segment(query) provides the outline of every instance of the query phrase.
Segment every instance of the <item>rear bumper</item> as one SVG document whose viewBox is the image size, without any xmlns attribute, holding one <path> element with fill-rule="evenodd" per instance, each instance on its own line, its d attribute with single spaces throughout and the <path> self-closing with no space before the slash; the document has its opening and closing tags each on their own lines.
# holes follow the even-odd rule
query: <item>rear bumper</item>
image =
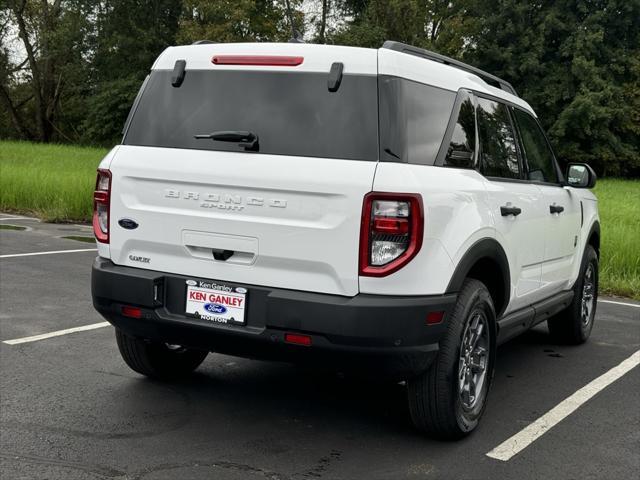
<svg viewBox="0 0 640 480">
<path fill-rule="evenodd" d="M 114 265 L 110 260 L 97 257 L 92 272 L 92 293 L 94 306 L 109 322 L 129 335 L 240 356 L 299 362 L 318 362 L 338 369 L 363 371 L 376 375 L 387 374 L 404 377 L 422 372 L 428 367 L 438 351 L 438 343 L 446 329 L 447 319 L 456 300 L 456 295 L 428 296 L 385 296 L 361 294 L 351 297 L 279 289 L 217 281 L 230 286 L 242 286 L 248 289 L 245 326 L 217 324 L 185 315 L 186 280 L 197 278 Z M 291 345 L 284 342 L 284 333 L 301 333 L 312 337 L 312 346 Z M 122 306 L 136 306 L 142 309 L 142 318 L 130 318 L 122 315 Z M 445 311 L 443 323 L 426 325 L 427 313 Z"/>
</svg>

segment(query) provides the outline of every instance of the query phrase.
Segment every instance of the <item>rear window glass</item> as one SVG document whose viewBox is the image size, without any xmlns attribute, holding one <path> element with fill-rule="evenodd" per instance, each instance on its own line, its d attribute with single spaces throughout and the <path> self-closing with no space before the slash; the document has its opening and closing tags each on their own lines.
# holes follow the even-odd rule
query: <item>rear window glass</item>
<svg viewBox="0 0 640 480">
<path fill-rule="evenodd" d="M 130 145 L 225 151 L 245 151 L 238 143 L 194 138 L 194 135 L 208 134 L 219 131 L 249 131 L 259 137 L 259 153 L 375 161 L 378 157 L 377 112 L 377 76 L 344 75 L 337 92 L 328 92 L 328 73 L 233 71 L 219 71 L 187 70 L 182 86 L 176 88 L 171 85 L 172 71 L 152 71 L 123 142 Z"/>
<path fill-rule="evenodd" d="M 405 79 L 389 76 L 380 76 L 380 139 L 381 159 L 388 161 L 401 161 L 414 164 L 433 165 L 444 136 L 456 97 L 456 93 Z"/>
</svg>

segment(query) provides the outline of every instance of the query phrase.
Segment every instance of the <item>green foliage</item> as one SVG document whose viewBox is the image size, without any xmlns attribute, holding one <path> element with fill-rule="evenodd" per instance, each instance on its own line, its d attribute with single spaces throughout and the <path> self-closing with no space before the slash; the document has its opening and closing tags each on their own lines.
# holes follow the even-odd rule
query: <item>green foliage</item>
<svg viewBox="0 0 640 480">
<path fill-rule="evenodd" d="M 601 239 L 600 287 L 602 293 L 626 296 L 640 300 L 640 250 L 637 243 L 640 238 L 640 187 L 640 180 L 605 179 L 598 182 L 594 192 L 598 197 L 602 232 Z"/>
<path fill-rule="evenodd" d="M 640 174 L 640 0 L 603 0 L 596 2 L 581 0 L 569 0 L 535 3 L 510 0 L 477 0 L 469 3 L 467 13 L 473 21 L 466 28 L 469 45 L 464 52 L 465 60 L 511 81 L 521 96 L 531 103 L 549 134 L 560 159 L 591 163 L 601 175 Z"/>
<path fill-rule="evenodd" d="M 180 23 L 179 42 L 187 44 L 199 40 L 208 40 L 221 43 L 234 42 L 287 41 L 291 36 L 291 29 L 286 14 L 285 1 L 255 0 L 220 0 L 216 1 L 202 0 L 184 0 L 184 14 Z M 291 0 L 292 8 L 302 2 Z M 296 27 L 300 28 L 302 22 L 298 21 Z"/>
<path fill-rule="evenodd" d="M 290 2 L 296 28 L 313 41 L 377 48 L 386 40 L 397 40 L 462 59 L 510 81 L 537 112 L 561 160 L 590 162 L 600 175 L 640 176 L 640 0 L 559 0 L 551 3 L 517 0 L 100 0 L 25 1 L 7 0 L 0 4 L 0 137 L 110 145 L 117 142 L 131 102 L 155 58 L 165 47 L 207 39 L 218 42 L 288 41 L 292 34 L 286 6 Z M 34 49 L 34 60 L 24 62 L 27 42 Z M 26 41 L 17 35 L 19 19 L 23 20 Z"/>
<path fill-rule="evenodd" d="M 93 70 L 92 75 L 97 83 L 108 82 L 105 86 L 100 86 L 99 92 L 105 91 L 110 85 L 117 90 L 122 85 L 112 81 L 127 78 L 136 78 L 139 82 L 143 80 L 158 55 L 167 47 L 175 44 L 182 7 L 181 2 L 173 0 L 119 0 L 97 3 L 95 27 L 90 37 L 91 44 L 96 49 L 92 61 Z"/>
<path fill-rule="evenodd" d="M 102 149 L 76 147 L 54 144 L 44 145 L 26 142 L 13 142 L 1 141 L 0 146 L 0 210 L 32 214 L 49 221 L 89 221 L 92 214 L 92 193 L 95 185 L 96 169 L 101 159 L 108 151 Z"/>
<path fill-rule="evenodd" d="M 140 79 L 133 75 L 129 77 L 102 82 L 98 88 L 98 92 L 87 100 L 88 111 L 82 125 L 82 137 L 85 142 L 91 144 L 109 146 L 119 143 L 122 136 L 122 130 L 134 99 L 141 85 Z"/>
</svg>

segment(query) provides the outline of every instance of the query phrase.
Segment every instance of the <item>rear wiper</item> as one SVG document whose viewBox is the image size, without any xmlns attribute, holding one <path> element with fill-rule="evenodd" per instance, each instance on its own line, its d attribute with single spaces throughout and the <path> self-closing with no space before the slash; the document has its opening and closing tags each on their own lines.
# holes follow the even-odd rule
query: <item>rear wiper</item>
<svg viewBox="0 0 640 480">
<path fill-rule="evenodd" d="M 246 131 L 217 131 L 210 134 L 202 134 L 194 135 L 194 139 L 210 139 L 215 141 L 232 142 L 236 142 L 247 151 L 258 151 L 259 147 L 258 136 L 252 132 Z"/>
</svg>

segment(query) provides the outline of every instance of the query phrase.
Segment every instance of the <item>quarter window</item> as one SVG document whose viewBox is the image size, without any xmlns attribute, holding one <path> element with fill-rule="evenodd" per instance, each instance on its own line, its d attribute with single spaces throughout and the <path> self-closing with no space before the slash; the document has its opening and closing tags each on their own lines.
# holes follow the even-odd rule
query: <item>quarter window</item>
<svg viewBox="0 0 640 480">
<path fill-rule="evenodd" d="M 379 77 L 380 111 L 379 109 L 381 159 L 385 161 L 400 161 L 414 164 L 431 165 L 435 163 L 455 101 L 456 93 L 401 78 L 383 75 Z"/>
<path fill-rule="evenodd" d="M 480 153 L 480 171 L 484 176 L 516 179 L 521 178 L 521 174 L 515 137 L 507 107 L 503 104 L 483 98 L 478 98 L 477 118 L 479 135 L 481 144 Z"/>
<path fill-rule="evenodd" d="M 514 112 L 520 135 L 525 157 L 528 167 L 528 171 L 527 176 L 529 180 L 552 183 L 558 183 L 558 178 L 554 158 L 544 135 L 536 120 L 530 114 L 514 108 Z"/>
</svg>

